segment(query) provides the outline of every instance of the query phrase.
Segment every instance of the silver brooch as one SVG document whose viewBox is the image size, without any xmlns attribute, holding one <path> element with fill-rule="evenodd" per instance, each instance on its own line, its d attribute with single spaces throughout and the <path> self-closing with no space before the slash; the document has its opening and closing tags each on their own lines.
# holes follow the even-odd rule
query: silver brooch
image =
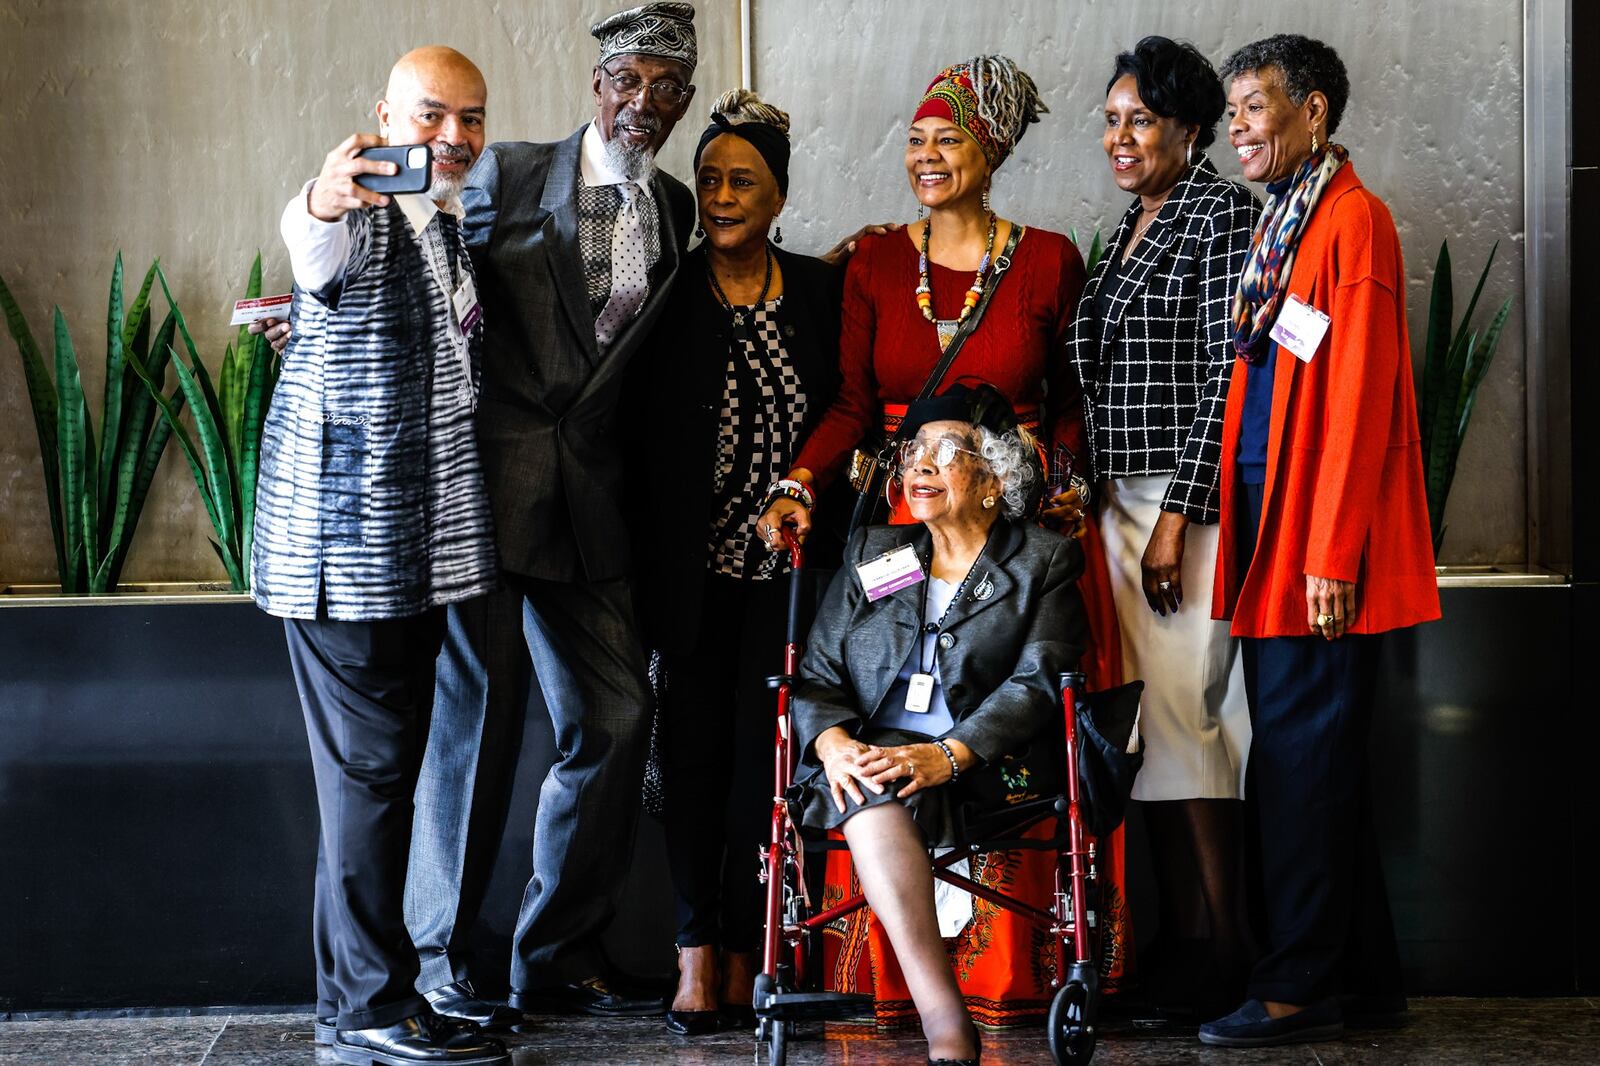
<svg viewBox="0 0 1600 1066">
<path fill-rule="evenodd" d="M 994 594 L 995 588 L 991 578 L 985 576 L 976 587 L 973 594 L 974 599 L 978 601 L 983 601 L 988 599 Z"/>
</svg>

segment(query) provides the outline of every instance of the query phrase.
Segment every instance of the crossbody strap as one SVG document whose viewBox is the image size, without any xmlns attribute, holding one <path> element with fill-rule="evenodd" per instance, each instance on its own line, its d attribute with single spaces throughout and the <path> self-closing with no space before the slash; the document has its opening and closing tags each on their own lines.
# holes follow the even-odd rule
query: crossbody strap
<svg viewBox="0 0 1600 1066">
<path fill-rule="evenodd" d="M 1027 227 L 1014 224 L 999 257 L 995 260 L 992 271 L 986 279 L 981 296 L 968 319 L 959 326 L 916 398 L 919 402 L 933 395 L 957 357 L 966 339 L 975 332 L 995 291 L 1011 265 L 1011 258 Z M 899 440 L 902 435 L 898 429 L 890 440 Z"/>
</svg>

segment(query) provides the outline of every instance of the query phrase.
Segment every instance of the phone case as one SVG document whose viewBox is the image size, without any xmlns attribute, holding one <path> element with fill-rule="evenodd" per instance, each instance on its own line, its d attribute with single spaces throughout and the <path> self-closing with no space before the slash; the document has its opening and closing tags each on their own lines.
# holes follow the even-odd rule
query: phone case
<svg viewBox="0 0 1600 1066">
<path fill-rule="evenodd" d="M 387 193 L 423 193 L 431 186 L 431 148 L 426 145 L 397 145 L 368 148 L 359 153 L 360 157 L 392 162 L 399 166 L 399 172 L 391 176 L 368 174 L 356 176 L 356 183 L 372 191 Z"/>
</svg>

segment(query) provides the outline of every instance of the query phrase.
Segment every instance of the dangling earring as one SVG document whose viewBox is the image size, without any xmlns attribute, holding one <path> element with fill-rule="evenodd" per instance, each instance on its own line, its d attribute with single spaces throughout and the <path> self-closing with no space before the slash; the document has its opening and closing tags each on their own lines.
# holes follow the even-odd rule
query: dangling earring
<svg viewBox="0 0 1600 1066">
<path fill-rule="evenodd" d="M 996 496 L 990 495 L 984 498 L 981 505 L 986 509 L 992 509 L 996 503 Z"/>
<path fill-rule="evenodd" d="M 781 245 L 783 241 L 781 225 L 776 227 L 773 239 L 774 243 Z"/>
<path fill-rule="evenodd" d="M 1193 156 L 1194 142 L 1191 140 L 1186 147 L 1186 165 L 1193 165 Z"/>
<path fill-rule="evenodd" d="M 1316 129 L 1312 128 L 1312 153 L 1316 154 L 1319 149 L 1319 141 Z"/>
<path fill-rule="evenodd" d="M 702 224 L 697 222 L 695 233 L 696 238 L 700 239 L 704 239 L 706 235 Z"/>
<path fill-rule="evenodd" d="M 990 188 L 986 185 L 982 194 L 982 207 L 985 214 L 993 214 L 990 197 Z"/>
<path fill-rule="evenodd" d="M 928 210 L 926 204 L 920 202 L 916 216 L 916 220 L 920 221 L 927 217 Z"/>
</svg>

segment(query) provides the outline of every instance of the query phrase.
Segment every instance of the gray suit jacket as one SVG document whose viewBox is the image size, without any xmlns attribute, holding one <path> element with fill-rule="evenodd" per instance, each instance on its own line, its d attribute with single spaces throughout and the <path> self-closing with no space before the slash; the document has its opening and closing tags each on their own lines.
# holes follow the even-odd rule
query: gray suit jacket
<svg viewBox="0 0 1600 1066">
<path fill-rule="evenodd" d="M 1075 582 L 1084 566 L 1079 543 L 1036 526 L 999 521 L 966 589 L 949 611 L 936 655 L 945 698 L 956 724 L 946 736 L 962 741 L 986 762 L 1015 751 L 1053 723 L 1060 723 L 1058 677 L 1076 666 L 1087 641 L 1087 622 Z M 926 569 L 931 556 L 931 536 L 922 524 L 858 529 L 845 550 L 845 563 L 829 588 L 810 631 L 796 689 L 795 728 L 805 762 L 817 764 L 811 745 L 821 732 L 838 724 L 857 734 L 888 693 L 921 631 L 921 583 L 868 602 L 855 566 L 907 543 L 914 546 Z"/>
<path fill-rule="evenodd" d="M 616 419 L 623 372 L 658 318 L 691 230 L 694 196 L 680 182 L 658 171 L 651 184 L 658 208 L 661 256 L 650 277 L 650 297 L 628 328 L 604 352 L 596 346 L 578 240 L 578 198 L 582 129 L 564 141 L 551 143 L 503 142 L 491 145 L 469 175 L 462 197 L 466 213 L 463 230 L 472 254 L 485 315 L 482 387 L 478 419 L 479 442 L 502 566 L 513 573 L 549 580 L 606 580 L 624 575 L 628 566 L 628 538 L 622 512 L 623 462 Z"/>
</svg>

